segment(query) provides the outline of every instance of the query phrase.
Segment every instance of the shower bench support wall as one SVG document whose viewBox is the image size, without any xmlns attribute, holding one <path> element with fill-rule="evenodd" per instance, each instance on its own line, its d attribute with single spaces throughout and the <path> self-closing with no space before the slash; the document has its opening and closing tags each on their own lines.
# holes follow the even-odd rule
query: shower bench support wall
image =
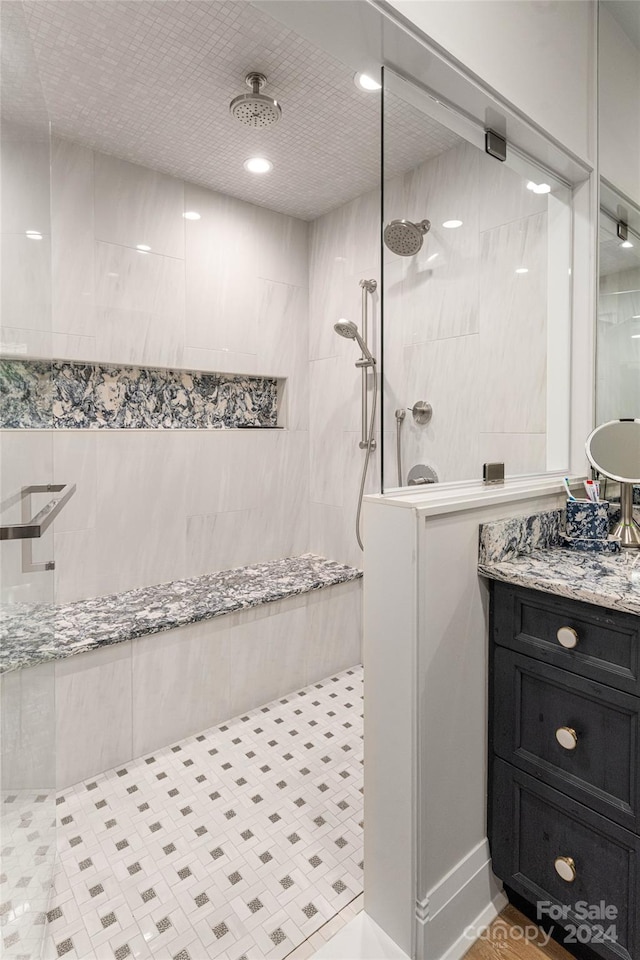
<svg viewBox="0 0 640 960">
<path fill-rule="evenodd" d="M 62 789 L 201 731 L 361 662 L 361 579 L 352 579 L 196 622 L 7 672 L 1 676 L 2 724 L 4 743 L 2 778 L 4 789 Z"/>
</svg>

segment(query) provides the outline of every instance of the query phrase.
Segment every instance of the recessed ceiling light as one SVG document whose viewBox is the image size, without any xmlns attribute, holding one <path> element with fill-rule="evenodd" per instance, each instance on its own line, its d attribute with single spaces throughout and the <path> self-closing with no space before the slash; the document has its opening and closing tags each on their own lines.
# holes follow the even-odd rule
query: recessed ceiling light
<svg viewBox="0 0 640 960">
<path fill-rule="evenodd" d="M 183 213 L 183 217 L 188 220 L 193 220 L 193 221 L 201 219 L 201 215 L 194 211 L 187 211 Z"/>
<path fill-rule="evenodd" d="M 354 82 L 359 88 L 368 92 L 374 92 L 379 90 L 382 88 L 380 83 L 367 74 L 363 73 L 356 73 L 354 77 Z"/>
<path fill-rule="evenodd" d="M 551 190 L 551 186 L 546 183 L 542 183 L 536 185 L 532 188 L 534 193 L 539 194 L 548 194 Z"/>
<path fill-rule="evenodd" d="M 27 238 L 37 240 L 42 240 L 43 236 L 40 231 L 31 230 L 27 230 L 26 233 Z"/>
<path fill-rule="evenodd" d="M 536 186 L 537 186 L 535 182 L 531 181 L 529 181 L 526 186 L 527 189 L 531 191 L 535 190 Z"/>
<path fill-rule="evenodd" d="M 463 221 L 456 219 L 450 219 L 452 220 L 447 220 L 442 223 L 442 227 L 449 229 L 454 229 L 463 225 Z"/>
<path fill-rule="evenodd" d="M 515 273 L 518 274 L 526 274 L 529 272 L 527 267 L 520 267 L 515 269 Z"/>
<path fill-rule="evenodd" d="M 633 247 L 633 243 L 628 240 L 624 240 L 620 245 L 621 247 L 626 249 L 631 248 Z"/>
<path fill-rule="evenodd" d="M 244 162 L 244 166 L 247 171 L 257 174 L 262 174 L 272 171 L 273 165 L 268 159 L 260 157 L 253 157 L 248 159 Z"/>
<path fill-rule="evenodd" d="M 148 245 L 144 244 L 136 244 L 136 249 L 141 252 L 150 252 L 152 248 Z"/>
</svg>

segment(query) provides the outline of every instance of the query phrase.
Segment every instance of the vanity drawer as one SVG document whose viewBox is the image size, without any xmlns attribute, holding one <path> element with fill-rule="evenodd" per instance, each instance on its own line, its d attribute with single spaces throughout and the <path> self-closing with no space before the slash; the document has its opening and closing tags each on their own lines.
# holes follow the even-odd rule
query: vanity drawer
<svg viewBox="0 0 640 960">
<path fill-rule="evenodd" d="M 639 757 L 640 699 L 585 678 L 577 677 L 553 666 L 497 646 L 494 654 L 493 741 L 495 753 L 629 829 L 637 830 L 640 769 Z"/>
<path fill-rule="evenodd" d="M 561 924 L 567 930 L 572 925 L 582 927 L 582 935 L 590 936 L 589 947 L 600 957 L 638 960 L 640 915 L 638 861 L 640 853 L 640 839 L 622 828 L 512 766 L 495 759 L 492 800 L 491 849 L 494 871 L 506 884 L 532 904 L 548 901 L 566 908 L 566 919 Z M 597 905 L 603 904 L 616 910 L 616 918 L 585 920 L 580 904 Z M 614 925 L 617 942 L 597 942 L 599 935 L 598 924 L 605 929 Z M 562 879 L 557 870 L 562 870 L 567 879 Z"/>
<path fill-rule="evenodd" d="M 639 618 L 631 614 L 616 612 L 590 604 L 494 582 L 493 635 L 496 643 L 556 665 L 575 673 L 631 693 L 640 693 L 640 627 Z M 572 647 L 563 646 L 561 640 L 565 643 L 574 643 Z"/>
</svg>

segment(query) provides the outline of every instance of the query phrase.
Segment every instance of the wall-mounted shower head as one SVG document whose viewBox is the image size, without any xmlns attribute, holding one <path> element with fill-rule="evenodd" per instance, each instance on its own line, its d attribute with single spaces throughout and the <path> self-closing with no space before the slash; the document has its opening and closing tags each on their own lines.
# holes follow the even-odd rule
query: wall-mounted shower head
<svg viewBox="0 0 640 960">
<path fill-rule="evenodd" d="M 342 319 L 334 325 L 334 330 L 342 337 L 355 340 L 358 344 L 364 357 L 372 364 L 375 364 L 375 360 L 368 347 L 361 336 L 358 329 L 357 325 L 351 321 Z"/>
<path fill-rule="evenodd" d="M 283 113 L 280 103 L 260 92 L 266 83 L 266 78 L 263 74 L 256 72 L 250 72 L 244 80 L 253 92 L 240 95 L 231 101 L 229 109 L 232 116 L 243 124 L 257 128 L 269 126 L 277 122 Z"/>
<path fill-rule="evenodd" d="M 390 251 L 400 256 L 412 256 L 418 253 L 423 244 L 424 235 L 429 231 L 431 225 L 430 221 L 425 219 L 418 223 L 411 222 L 405 219 L 396 219 L 387 224 L 384 230 L 384 242 Z"/>
</svg>

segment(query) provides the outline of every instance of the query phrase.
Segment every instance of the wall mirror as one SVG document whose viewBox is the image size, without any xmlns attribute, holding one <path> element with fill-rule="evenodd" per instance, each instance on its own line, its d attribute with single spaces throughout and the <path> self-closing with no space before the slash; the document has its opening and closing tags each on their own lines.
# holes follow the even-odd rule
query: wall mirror
<svg viewBox="0 0 640 960">
<path fill-rule="evenodd" d="M 599 4 L 598 39 L 599 146 L 600 164 L 599 267 L 595 409 L 595 424 L 601 424 L 615 419 L 640 417 L 640 115 L 638 111 L 638 93 L 640 86 L 640 0 L 602 0 Z"/>
</svg>

